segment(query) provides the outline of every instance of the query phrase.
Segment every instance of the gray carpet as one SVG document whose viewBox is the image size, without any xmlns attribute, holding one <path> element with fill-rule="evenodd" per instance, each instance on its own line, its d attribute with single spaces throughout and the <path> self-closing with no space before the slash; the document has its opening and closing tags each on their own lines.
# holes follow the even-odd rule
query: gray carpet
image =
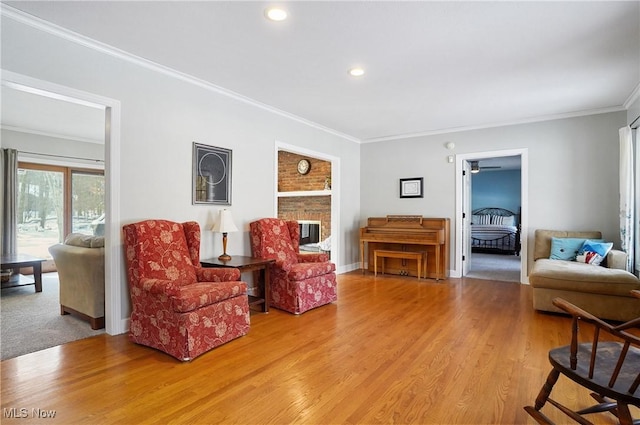
<svg viewBox="0 0 640 425">
<path fill-rule="evenodd" d="M 514 282 L 520 282 L 520 276 L 521 260 L 519 256 L 511 255 L 480 253 L 472 253 L 471 258 L 471 263 L 469 268 L 469 272 L 465 277 L 481 279 Z"/>
<path fill-rule="evenodd" d="M 88 322 L 77 318 L 71 315 L 60 315 L 58 283 L 57 273 L 44 273 L 43 278 L 43 289 L 42 293 L 36 293 L 33 285 L 21 287 L 2 289 L 0 296 L 0 346 L 1 356 L 0 361 L 81 339 L 104 333 L 104 329 L 98 330 L 92 330 Z"/>
</svg>

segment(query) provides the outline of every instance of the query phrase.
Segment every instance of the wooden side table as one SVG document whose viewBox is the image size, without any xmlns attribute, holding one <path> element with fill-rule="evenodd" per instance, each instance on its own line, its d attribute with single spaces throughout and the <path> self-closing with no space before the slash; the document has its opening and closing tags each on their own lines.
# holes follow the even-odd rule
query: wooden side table
<svg viewBox="0 0 640 425">
<path fill-rule="evenodd" d="M 21 283 L 14 285 L 2 285 L 2 288 L 6 288 L 16 286 L 20 286 L 28 284 L 35 284 L 35 292 L 42 292 L 42 263 L 44 259 L 25 254 L 8 254 L 0 257 L 0 268 L 5 269 L 12 269 L 17 270 L 21 268 L 33 267 L 34 282 L 28 283 Z"/>
<path fill-rule="evenodd" d="M 262 304 L 262 311 L 268 314 L 269 308 L 270 284 L 270 265 L 276 261 L 273 259 L 266 259 L 244 256 L 233 256 L 230 260 L 226 261 L 220 260 L 216 258 L 201 260 L 201 266 L 213 268 L 220 267 L 235 268 L 239 269 L 241 273 L 253 271 L 260 271 L 261 277 L 262 297 L 248 296 L 250 306 Z"/>
</svg>

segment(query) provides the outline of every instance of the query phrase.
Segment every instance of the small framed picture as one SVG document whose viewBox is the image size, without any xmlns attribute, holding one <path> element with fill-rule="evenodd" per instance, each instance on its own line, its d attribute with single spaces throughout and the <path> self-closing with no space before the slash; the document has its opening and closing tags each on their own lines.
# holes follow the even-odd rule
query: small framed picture
<svg viewBox="0 0 640 425">
<path fill-rule="evenodd" d="M 400 198 L 423 198 L 423 177 L 418 178 L 406 178 L 400 179 Z"/>
<path fill-rule="evenodd" d="M 193 204 L 208 204 L 231 205 L 231 179 L 232 151 L 228 149 L 200 144 L 193 142 L 193 191 L 192 200 Z"/>
</svg>

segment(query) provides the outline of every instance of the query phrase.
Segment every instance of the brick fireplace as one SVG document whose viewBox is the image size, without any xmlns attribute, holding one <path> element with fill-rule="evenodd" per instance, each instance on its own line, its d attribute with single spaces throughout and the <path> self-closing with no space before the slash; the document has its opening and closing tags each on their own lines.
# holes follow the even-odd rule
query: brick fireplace
<svg viewBox="0 0 640 425">
<path fill-rule="evenodd" d="M 316 220 L 321 222 L 320 237 L 321 241 L 327 238 L 331 233 L 331 196 L 303 196 L 301 197 L 289 197 L 279 198 L 278 205 L 278 217 L 287 220 Z"/>
<path fill-rule="evenodd" d="M 278 191 L 280 195 L 278 199 L 278 217 L 287 220 L 316 220 L 321 222 L 320 239 L 322 241 L 331 235 L 331 195 L 328 191 L 326 195 L 317 193 L 325 190 L 325 183 L 331 175 L 331 162 L 283 151 L 278 151 Z M 303 158 L 310 162 L 310 171 L 302 176 L 297 170 L 297 164 Z M 287 196 L 286 192 L 303 192 L 298 196 Z M 303 194 L 310 191 L 309 195 Z"/>
</svg>

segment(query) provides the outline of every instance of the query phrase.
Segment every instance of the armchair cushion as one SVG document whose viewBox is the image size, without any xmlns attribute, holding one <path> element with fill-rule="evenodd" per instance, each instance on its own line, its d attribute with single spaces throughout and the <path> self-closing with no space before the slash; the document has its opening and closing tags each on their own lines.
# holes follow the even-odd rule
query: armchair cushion
<svg viewBox="0 0 640 425">
<path fill-rule="evenodd" d="M 236 281 L 240 280 L 241 275 L 239 270 L 235 268 L 206 268 L 198 267 L 194 270 L 196 270 L 197 280 L 200 282 L 215 282 Z"/>
<path fill-rule="evenodd" d="M 335 264 L 327 262 L 317 263 L 301 263 L 293 264 L 289 270 L 288 274 L 288 278 L 292 280 L 302 280 L 331 273 L 335 271 Z"/>
<path fill-rule="evenodd" d="M 211 304 L 212 304 L 247 293 L 247 286 L 245 282 L 237 282 L 201 282 L 183 286 L 178 289 L 178 293 L 170 297 L 174 311 L 179 312 L 189 312 Z"/>
<path fill-rule="evenodd" d="M 297 254 L 298 261 L 296 261 L 302 263 L 319 262 L 327 262 L 329 261 L 329 257 L 327 254 L 323 253 L 309 253 L 307 254 Z"/>
</svg>

